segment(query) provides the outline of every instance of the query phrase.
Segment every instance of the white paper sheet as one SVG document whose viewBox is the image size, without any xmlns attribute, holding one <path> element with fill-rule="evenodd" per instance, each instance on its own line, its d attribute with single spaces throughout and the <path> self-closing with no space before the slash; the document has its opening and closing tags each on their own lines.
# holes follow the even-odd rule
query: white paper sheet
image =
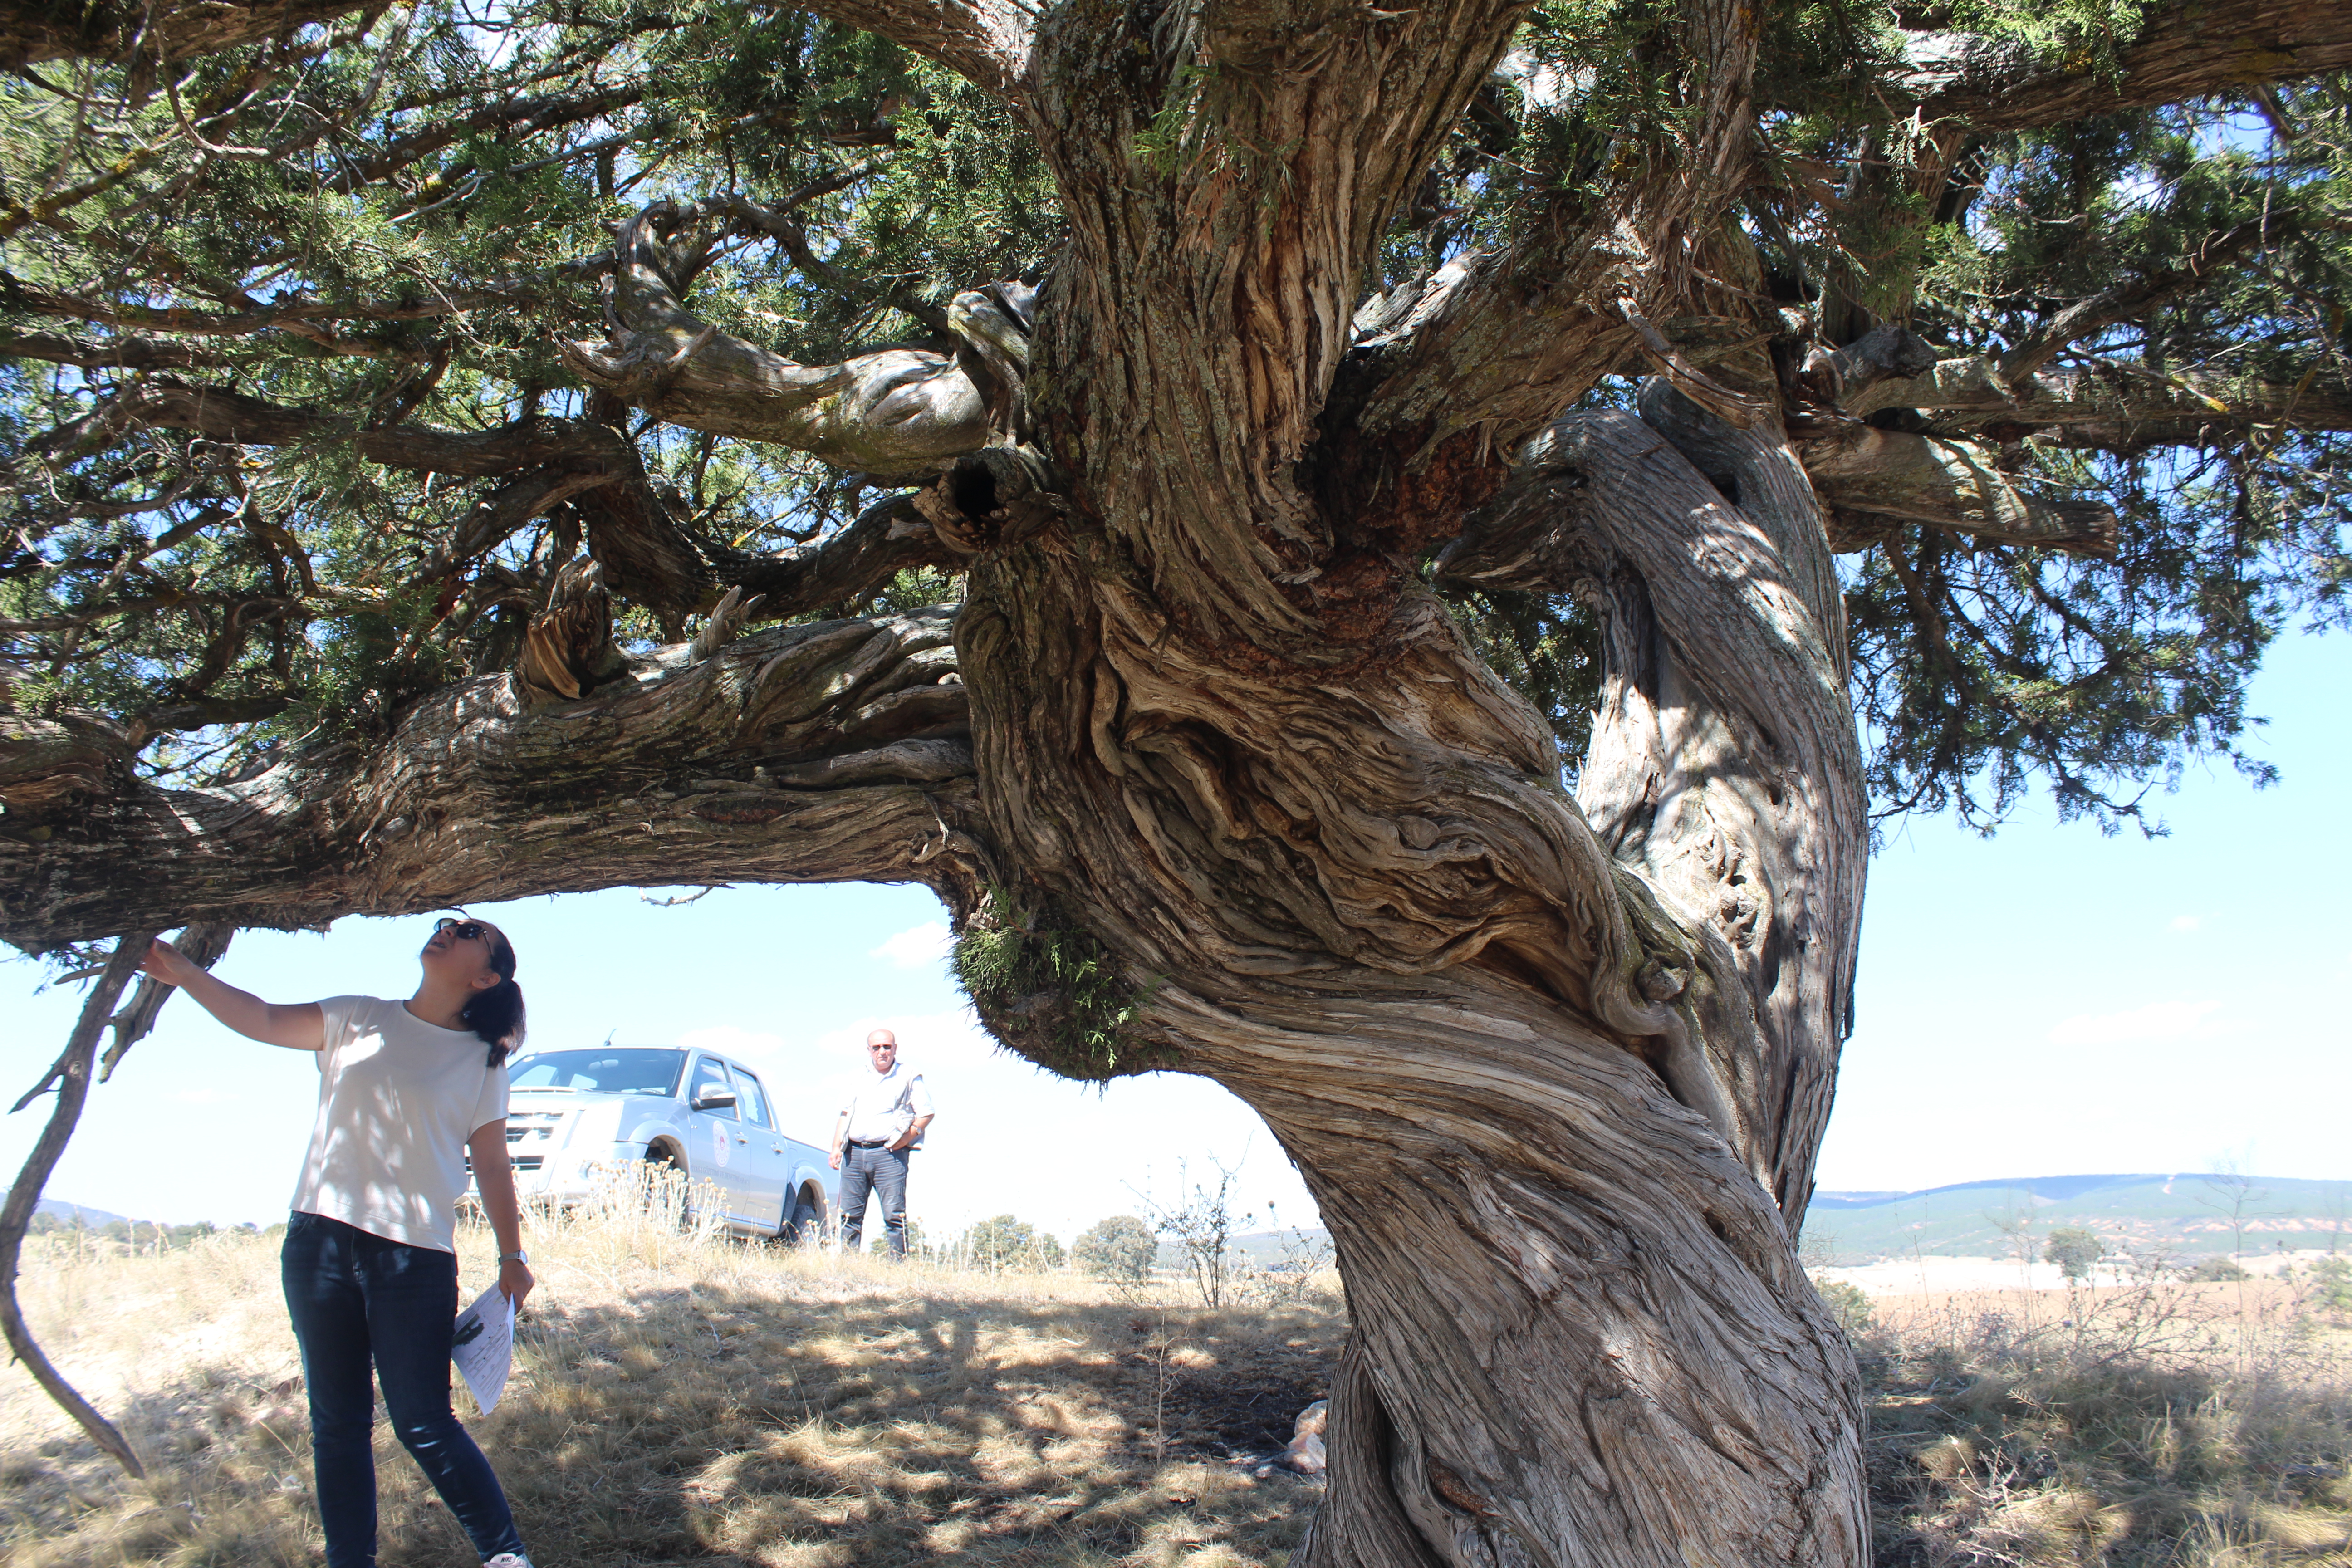
<svg viewBox="0 0 2352 1568">
<path fill-rule="evenodd" d="M 452 1358 L 482 1415 L 493 1411 L 502 1394 L 510 1369 L 515 1314 L 513 1301 L 495 1284 L 457 1318 Z"/>
</svg>

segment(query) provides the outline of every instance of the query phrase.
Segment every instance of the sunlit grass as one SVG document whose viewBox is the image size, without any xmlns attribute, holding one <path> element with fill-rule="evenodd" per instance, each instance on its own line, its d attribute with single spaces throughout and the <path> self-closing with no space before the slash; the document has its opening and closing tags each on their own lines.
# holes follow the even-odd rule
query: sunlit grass
<svg viewBox="0 0 2352 1568">
<path fill-rule="evenodd" d="M 458 1403 L 504 1477 L 534 1554 L 551 1568 L 699 1562 L 822 1568 L 939 1563 L 1109 1568 L 1279 1568 L 1297 1543 L 1321 1486 L 1235 1458 L 1271 1456 L 1300 1408 L 1324 1393 L 1345 1322 L 1335 1297 L 1203 1312 L 1171 1282 L 1123 1291 L 1067 1274 L 986 1273 L 739 1245 L 633 1201 L 593 1212 L 531 1216 L 527 1240 L 540 1275 L 508 1396 L 488 1418 Z M 1879 1306 L 1878 1321 L 1856 1331 L 1868 1386 L 1876 1562 L 1895 1564 L 2228 1568 L 2352 1562 L 2352 1412 L 2336 1316 L 2295 1285 L 2233 1288 L 2159 1283 L 2091 1296 L 1988 1292 Z M 12 1368 L 0 1375 L 0 1564 L 306 1564 L 318 1559 L 301 1391 L 278 1288 L 276 1238 L 227 1235 L 150 1257 L 67 1237 L 35 1238 L 23 1287 L 34 1324 L 67 1372 L 121 1421 L 152 1470 L 144 1484 L 123 1479 Z M 469 1563 L 466 1542 L 387 1433 L 380 1437 L 385 1568 Z M 488 1236 L 461 1232 L 469 1291 L 488 1285 Z"/>
<path fill-rule="evenodd" d="M 488 1418 L 458 1405 L 501 1473 L 534 1556 L 546 1564 L 631 1564 L 697 1560 L 802 1565 L 916 1563 L 950 1556 L 985 1563 L 1277 1564 L 1296 1542 L 1319 1484 L 1231 1462 L 1235 1454 L 1271 1456 L 1301 1407 L 1321 1394 L 1342 1323 L 1328 1298 L 1277 1310 L 1199 1311 L 1165 1285 L 1123 1291 L 1068 1275 L 986 1274 L 740 1245 L 621 1205 L 599 1214 L 534 1217 L 527 1240 L 539 1278 L 508 1394 Z M 115 1474 L 18 1373 L 0 1378 L 0 1553 L 8 1564 L 306 1563 L 317 1552 L 301 1395 L 277 1286 L 275 1237 L 219 1237 L 162 1257 L 126 1257 L 47 1238 L 29 1259 L 24 1290 L 34 1324 L 67 1372 L 117 1415 L 151 1469 L 144 1484 Z M 465 1540 L 386 1431 L 378 1431 L 384 1568 L 468 1562 Z M 488 1236 L 460 1232 L 469 1290 L 488 1285 Z"/>
</svg>

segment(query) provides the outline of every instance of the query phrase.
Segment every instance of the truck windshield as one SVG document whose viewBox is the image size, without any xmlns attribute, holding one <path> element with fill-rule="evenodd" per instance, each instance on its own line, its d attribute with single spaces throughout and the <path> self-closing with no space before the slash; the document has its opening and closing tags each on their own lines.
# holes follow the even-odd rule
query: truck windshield
<svg viewBox="0 0 2352 1568">
<path fill-rule="evenodd" d="M 515 1089 L 555 1089 L 674 1097 L 686 1053 L 677 1049 L 649 1048 L 603 1048 L 536 1053 L 518 1060 L 510 1070 L 510 1087 Z"/>
</svg>

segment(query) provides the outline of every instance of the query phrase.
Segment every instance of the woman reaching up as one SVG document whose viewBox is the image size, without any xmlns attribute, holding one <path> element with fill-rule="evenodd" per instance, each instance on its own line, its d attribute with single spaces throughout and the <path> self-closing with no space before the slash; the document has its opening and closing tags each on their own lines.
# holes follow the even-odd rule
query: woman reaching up
<svg viewBox="0 0 2352 1568">
<path fill-rule="evenodd" d="M 508 1053 L 523 1039 L 525 1013 L 509 939 L 487 921 L 441 919 L 420 953 L 422 979 L 405 1002 L 355 995 L 288 1005 L 268 1003 L 220 981 L 159 940 L 142 966 L 152 979 L 181 987 L 227 1027 L 262 1043 L 316 1053 L 321 1078 L 317 1112 L 281 1254 L 284 1290 L 300 1352 L 310 1412 L 317 1495 L 329 1568 L 374 1568 L 377 1518 L 372 1438 L 374 1382 L 379 1382 L 394 1429 L 491 1568 L 531 1568 L 493 1469 L 450 1407 L 451 1346 L 459 1298 L 453 1225 L 470 1150 L 483 1205 L 500 1247 L 499 1288 L 519 1308 L 535 1283 L 527 1265 L 505 1135 Z"/>
</svg>

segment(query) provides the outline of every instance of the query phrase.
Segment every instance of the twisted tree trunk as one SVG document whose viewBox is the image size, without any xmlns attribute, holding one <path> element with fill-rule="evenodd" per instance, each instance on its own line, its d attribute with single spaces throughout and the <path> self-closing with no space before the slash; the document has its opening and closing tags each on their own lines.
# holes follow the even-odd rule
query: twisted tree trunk
<svg viewBox="0 0 2352 1568">
<path fill-rule="evenodd" d="M 1586 592 L 1607 612 L 1610 690 L 1579 805 L 1563 792 L 1549 731 L 1472 654 L 1425 590 L 1392 587 L 1386 621 L 1343 658 L 1309 667 L 1190 633 L 1083 516 L 979 567 L 959 630 L 988 837 L 1028 879 L 982 918 L 1038 942 L 1097 941 L 1134 985 L 1124 1062 L 1106 1060 L 1067 1008 L 988 1006 L 1000 1036 L 1062 1071 L 1108 1072 L 1144 1060 L 1213 1075 L 1262 1110 L 1307 1179 L 1335 1237 L 1355 1321 L 1329 1500 L 1303 1563 L 1860 1563 L 1865 1552 L 1858 1404 L 1849 1352 L 1793 1258 L 1850 989 L 1867 833 L 1823 520 L 1783 437 L 1732 431 L 1665 394 L 1652 426 L 1625 415 L 1564 420 L 1452 555 L 1456 575 Z M 1676 447 L 1679 438 L 1753 500 L 1738 508 Z"/>
</svg>

